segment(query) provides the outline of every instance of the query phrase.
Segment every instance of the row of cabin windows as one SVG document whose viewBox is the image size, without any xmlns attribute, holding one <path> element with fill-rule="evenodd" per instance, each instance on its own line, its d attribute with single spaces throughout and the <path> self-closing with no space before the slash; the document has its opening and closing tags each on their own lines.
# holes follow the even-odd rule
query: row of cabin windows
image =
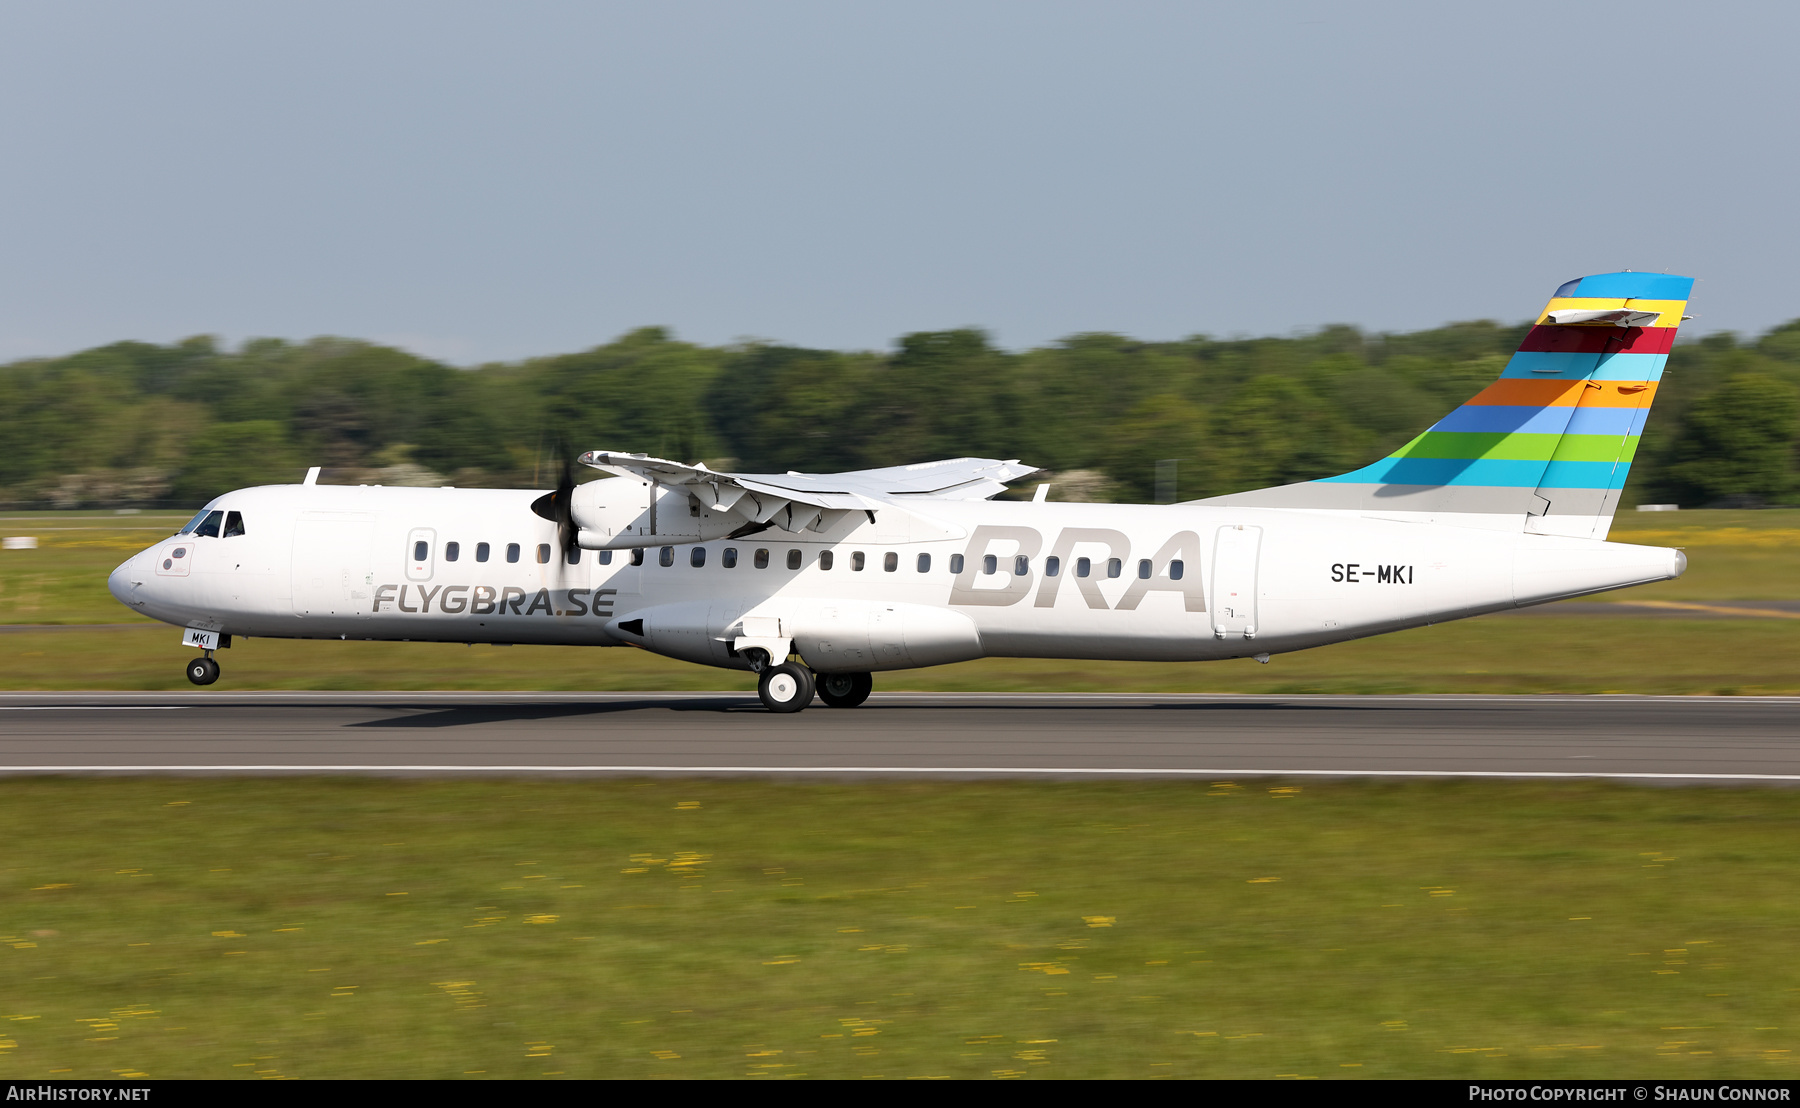
<svg viewBox="0 0 1800 1108">
<path fill-rule="evenodd" d="M 1120 578 L 1123 572 L 1123 561 L 1117 557 L 1106 560 L 1101 568 L 1106 578 Z M 1074 572 L 1076 577 L 1085 578 L 1094 575 L 1095 563 L 1087 557 L 1075 559 Z M 1063 568 L 1059 556 L 1050 556 L 1044 559 L 1043 572 L 1048 577 L 1057 577 Z M 1014 556 L 1012 570 L 1015 576 L 1027 576 L 1030 572 L 1030 558 L 1024 555 Z M 1181 580 L 1185 573 L 1185 562 L 1179 558 L 1168 563 L 1168 575 L 1171 580 Z M 1139 559 L 1137 566 L 1137 576 L 1141 579 L 1149 579 L 1154 575 L 1152 559 Z M 983 560 L 982 573 L 990 575 L 998 572 L 998 558 L 994 555 L 986 555 Z M 960 572 L 961 555 L 952 556 L 953 572 Z"/>
<path fill-rule="evenodd" d="M 420 539 L 413 545 L 413 562 L 423 562 L 429 559 L 430 553 L 429 543 Z M 445 543 L 443 555 L 446 562 L 459 561 L 462 551 L 460 542 L 451 541 Z M 480 563 L 489 562 L 491 555 L 490 543 L 482 542 L 475 545 L 474 560 Z M 521 559 L 522 547 L 517 543 L 509 543 L 505 549 L 505 560 L 509 563 L 518 563 Z M 536 548 L 536 561 L 540 564 L 547 564 L 551 559 L 552 548 L 550 544 L 538 544 Z M 570 564 L 579 564 L 580 551 L 576 551 L 568 560 Z"/>
<path fill-rule="evenodd" d="M 708 555 L 706 546 L 693 546 L 689 552 L 689 565 L 695 568 L 705 567 Z M 1092 577 L 1095 567 L 1091 558 L 1076 558 L 1073 571 L 1078 578 Z M 739 558 L 737 547 L 723 548 L 719 563 L 726 569 L 736 568 Z M 756 548 L 751 561 L 756 569 L 767 569 L 772 555 L 768 548 Z M 786 552 L 786 569 L 801 570 L 804 557 L 801 550 L 793 547 Z M 1013 558 L 1012 573 L 1019 577 L 1031 573 L 1029 556 L 1020 555 Z M 1102 567 L 1106 578 L 1122 577 L 1123 561 L 1112 557 Z M 1042 569 L 1047 577 L 1058 577 L 1062 568 L 1059 556 L 1046 557 Z M 991 554 L 983 557 L 981 573 L 994 576 L 999 570 L 999 557 Z M 818 554 L 818 567 L 826 572 L 834 569 L 835 553 L 826 549 Z M 865 551 L 852 551 L 849 565 L 853 572 L 863 571 L 867 564 Z M 659 548 L 658 565 L 673 567 L 675 556 L 673 545 Z M 899 554 L 890 550 L 883 555 L 882 568 L 887 572 L 898 571 Z M 444 550 L 445 562 L 458 562 L 461 551 L 459 542 L 446 542 Z M 413 561 L 422 562 L 429 558 L 429 544 L 421 539 L 414 544 Z M 917 573 L 930 573 L 933 555 L 920 552 L 915 560 Z M 1174 559 L 1168 565 L 1169 579 L 1182 580 L 1185 570 L 1184 560 Z M 1139 559 L 1136 574 L 1141 579 L 1150 579 L 1154 573 L 1151 559 Z M 964 555 L 950 554 L 948 570 L 953 574 L 961 574 L 965 567 Z M 538 543 L 535 558 L 540 565 L 551 561 L 551 545 Z M 506 547 L 506 562 L 513 563 L 520 561 L 521 545 L 513 542 Z M 486 563 L 490 556 L 490 545 L 484 542 L 476 544 L 475 561 Z M 630 550 L 630 565 L 644 565 L 644 549 Z M 598 551 L 599 565 L 611 565 L 615 551 Z M 580 564 L 581 550 L 574 551 L 566 558 L 570 565 Z"/>
</svg>

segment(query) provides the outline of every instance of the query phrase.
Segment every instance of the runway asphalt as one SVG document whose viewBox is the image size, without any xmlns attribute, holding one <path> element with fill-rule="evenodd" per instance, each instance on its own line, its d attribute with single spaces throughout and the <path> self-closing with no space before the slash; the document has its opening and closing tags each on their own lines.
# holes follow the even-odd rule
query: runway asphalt
<svg viewBox="0 0 1800 1108">
<path fill-rule="evenodd" d="M 1604 777 L 1689 783 L 1800 783 L 1800 698 L 1412 696 L 1368 697 L 1191 695 L 878 694 L 861 708 L 837 711 L 818 704 L 797 715 L 770 715 L 753 697 L 735 694 L 266 693 L 266 692 L 0 694 L 0 774 L 49 773 L 680 774 L 947 776 L 1087 776 Z"/>
</svg>

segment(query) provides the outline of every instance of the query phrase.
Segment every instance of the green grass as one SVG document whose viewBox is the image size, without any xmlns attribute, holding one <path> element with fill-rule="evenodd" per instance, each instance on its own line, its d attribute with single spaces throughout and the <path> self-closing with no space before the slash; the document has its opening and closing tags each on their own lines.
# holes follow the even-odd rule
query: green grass
<svg viewBox="0 0 1800 1108">
<path fill-rule="evenodd" d="M 177 530 L 193 513 L 146 512 L 134 515 L 41 512 L 0 515 L 0 534 L 34 536 L 40 541 L 38 550 L 0 550 L 0 624 L 105 624 L 154 622 L 114 600 L 105 586 L 110 572 L 129 556 Z"/>
<path fill-rule="evenodd" d="M 1688 511 L 1673 513 L 1628 513 L 1617 516 L 1609 540 L 1684 548 L 1690 561 L 1687 573 L 1678 580 L 1605 594 L 1594 599 L 1620 601 L 1647 599 L 1691 601 L 1800 599 L 1800 509 L 1759 511 Z"/>
<path fill-rule="evenodd" d="M 1800 843 L 1794 793 L 1522 783 L 1103 783 L 788 784 L 744 781 L 40 780 L 0 781 L 0 1078 L 346 1077 L 947 1076 L 1790 1077 L 1795 1056 L 1800 944 L 1791 860 Z"/>
</svg>

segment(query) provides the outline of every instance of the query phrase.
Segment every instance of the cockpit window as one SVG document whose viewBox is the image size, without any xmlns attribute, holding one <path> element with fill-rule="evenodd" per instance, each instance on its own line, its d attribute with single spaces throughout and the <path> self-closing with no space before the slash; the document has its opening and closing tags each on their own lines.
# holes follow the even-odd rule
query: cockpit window
<svg viewBox="0 0 1800 1108">
<path fill-rule="evenodd" d="M 1577 288 L 1581 283 L 1581 277 L 1573 280 L 1566 282 L 1558 287 L 1553 294 L 1553 298 L 1566 298 L 1575 296 Z"/>
<path fill-rule="evenodd" d="M 195 529 L 194 534 L 203 537 L 219 537 L 221 525 L 224 519 L 224 511 L 215 510 L 208 513 L 205 518 Z"/>
<path fill-rule="evenodd" d="M 233 537 L 245 535 L 245 529 L 241 513 L 237 511 L 229 511 L 226 516 L 223 533 L 223 537 Z"/>
<path fill-rule="evenodd" d="M 194 533 L 197 527 L 205 520 L 209 513 L 209 509 L 201 509 L 198 513 L 179 530 L 176 534 L 189 534 Z"/>
</svg>

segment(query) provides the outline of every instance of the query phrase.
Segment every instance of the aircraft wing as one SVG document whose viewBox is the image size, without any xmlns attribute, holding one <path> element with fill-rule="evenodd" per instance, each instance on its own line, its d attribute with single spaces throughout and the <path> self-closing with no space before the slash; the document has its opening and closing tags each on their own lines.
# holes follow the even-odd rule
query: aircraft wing
<svg viewBox="0 0 1800 1108">
<path fill-rule="evenodd" d="M 727 473 L 641 454 L 591 450 L 577 459 L 584 465 L 613 473 L 643 477 L 665 487 L 683 487 L 716 511 L 736 511 L 753 523 L 773 523 L 789 531 L 826 530 L 850 511 L 874 511 L 885 501 L 924 499 L 957 500 L 988 499 L 1005 488 L 1005 483 L 1038 471 L 1015 460 L 957 458 L 905 466 L 825 474 L 788 473 L 784 474 Z"/>
</svg>

